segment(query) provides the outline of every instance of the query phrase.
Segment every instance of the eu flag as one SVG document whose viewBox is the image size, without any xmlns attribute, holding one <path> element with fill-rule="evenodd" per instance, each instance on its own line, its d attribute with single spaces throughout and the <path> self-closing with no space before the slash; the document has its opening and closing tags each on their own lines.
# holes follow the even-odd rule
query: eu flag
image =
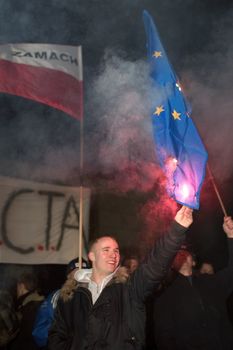
<svg viewBox="0 0 233 350">
<path fill-rule="evenodd" d="M 199 209 L 200 193 L 205 174 L 205 169 L 208 156 L 197 130 L 190 116 L 191 112 L 190 107 L 185 98 L 177 77 L 169 61 L 161 42 L 155 25 L 151 17 L 146 10 L 143 14 L 144 23 L 147 36 L 147 49 L 153 85 L 161 90 L 161 100 L 152 106 L 152 116 L 153 130 L 157 153 L 160 164 L 165 173 L 167 180 L 167 188 L 169 195 L 179 203 L 194 209 Z"/>
</svg>

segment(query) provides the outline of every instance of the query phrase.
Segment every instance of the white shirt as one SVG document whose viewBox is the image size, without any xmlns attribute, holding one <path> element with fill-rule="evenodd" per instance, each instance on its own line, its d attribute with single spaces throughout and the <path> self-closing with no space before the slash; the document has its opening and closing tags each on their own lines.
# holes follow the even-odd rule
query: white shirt
<svg viewBox="0 0 233 350">
<path fill-rule="evenodd" d="M 91 293 L 92 297 L 93 304 L 95 303 L 98 298 L 105 287 L 112 278 L 116 272 L 118 270 L 116 270 L 111 274 L 107 276 L 102 280 L 100 284 L 98 284 L 91 279 L 92 271 L 92 269 L 82 269 L 75 272 L 74 277 L 75 280 L 79 282 L 87 283 L 88 284 L 88 288 Z"/>
</svg>

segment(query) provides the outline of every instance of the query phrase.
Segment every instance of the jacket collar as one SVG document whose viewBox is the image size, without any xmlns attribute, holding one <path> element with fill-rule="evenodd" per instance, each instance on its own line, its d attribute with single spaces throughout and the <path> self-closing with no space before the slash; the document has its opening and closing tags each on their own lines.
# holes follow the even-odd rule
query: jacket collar
<svg viewBox="0 0 233 350">
<path fill-rule="evenodd" d="M 60 295 L 63 300 L 66 301 L 72 298 L 75 290 L 79 287 L 83 287 L 87 289 L 89 289 L 91 278 L 92 269 L 82 269 L 78 271 L 74 274 L 74 279 L 67 279 L 62 288 L 61 291 Z M 129 276 L 126 268 L 124 267 L 119 267 L 118 269 L 114 271 L 115 272 L 108 276 L 102 281 L 99 294 L 101 294 L 102 290 L 108 285 L 112 284 L 113 283 L 125 283 L 127 280 Z"/>
</svg>

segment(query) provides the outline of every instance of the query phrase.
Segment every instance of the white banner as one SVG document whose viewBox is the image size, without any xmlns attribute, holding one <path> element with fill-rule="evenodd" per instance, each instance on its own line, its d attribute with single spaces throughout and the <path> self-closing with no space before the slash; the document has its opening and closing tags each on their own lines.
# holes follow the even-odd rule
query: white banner
<svg viewBox="0 0 233 350">
<path fill-rule="evenodd" d="M 61 71 L 67 74 L 72 76 L 81 82 L 83 80 L 82 71 L 82 57 L 81 46 L 56 45 L 52 44 L 20 43 L 16 43 L 14 44 L 10 44 L 0 45 L 0 59 L 6 60 L 14 63 L 27 65 L 36 67 L 41 68 L 46 68 Z"/>
<path fill-rule="evenodd" d="M 4 93 L 12 94 L 40 102 L 61 110 L 73 117 L 80 120 L 83 116 L 83 96 L 82 55 L 81 46 L 76 47 L 70 46 L 47 44 L 30 44 L 25 43 L 21 44 L 12 44 L 0 45 L 0 91 Z"/>
<path fill-rule="evenodd" d="M 0 223 L 1 227 L 0 238 L 0 262 L 6 263 L 27 264 L 47 264 L 51 263 L 62 264 L 66 264 L 72 259 L 78 256 L 79 216 L 79 207 L 80 201 L 79 188 L 54 185 L 27 181 L 0 176 Z M 84 252 L 83 256 L 86 257 L 87 252 L 85 243 L 88 242 L 89 217 L 90 199 L 90 189 L 84 188 L 83 193 L 83 214 Z"/>
</svg>

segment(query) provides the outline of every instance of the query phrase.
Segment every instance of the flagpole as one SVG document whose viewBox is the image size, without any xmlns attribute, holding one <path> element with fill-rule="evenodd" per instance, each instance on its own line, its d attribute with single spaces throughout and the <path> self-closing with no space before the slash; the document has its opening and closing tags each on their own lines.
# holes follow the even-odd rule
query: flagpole
<svg viewBox="0 0 233 350">
<path fill-rule="evenodd" d="M 78 244 L 79 250 L 78 254 L 79 258 L 79 269 L 83 268 L 82 267 L 82 263 L 83 249 L 82 250 L 83 244 L 83 150 L 84 146 L 83 133 L 83 117 L 80 122 L 80 189 L 79 194 L 80 198 L 79 207 L 79 246 Z"/>
<path fill-rule="evenodd" d="M 84 119 L 82 114 L 80 122 L 80 189 L 79 194 L 80 198 L 79 207 L 79 238 L 78 249 L 79 265 L 79 269 L 83 268 L 82 267 L 83 247 L 83 171 L 84 151 Z M 82 61 L 82 52 L 80 56 L 80 61 Z"/>
<path fill-rule="evenodd" d="M 209 174 L 209 179 L 210 179 L 212 183 L 216 194 L 218 199 L 223 212 L 224 216 L 228 216 L 224 205 L 219 192 L 215 182 L 214 178 L 210 169 L 209 165 L 207 163 L 207 170 Z"/>
</svg>

